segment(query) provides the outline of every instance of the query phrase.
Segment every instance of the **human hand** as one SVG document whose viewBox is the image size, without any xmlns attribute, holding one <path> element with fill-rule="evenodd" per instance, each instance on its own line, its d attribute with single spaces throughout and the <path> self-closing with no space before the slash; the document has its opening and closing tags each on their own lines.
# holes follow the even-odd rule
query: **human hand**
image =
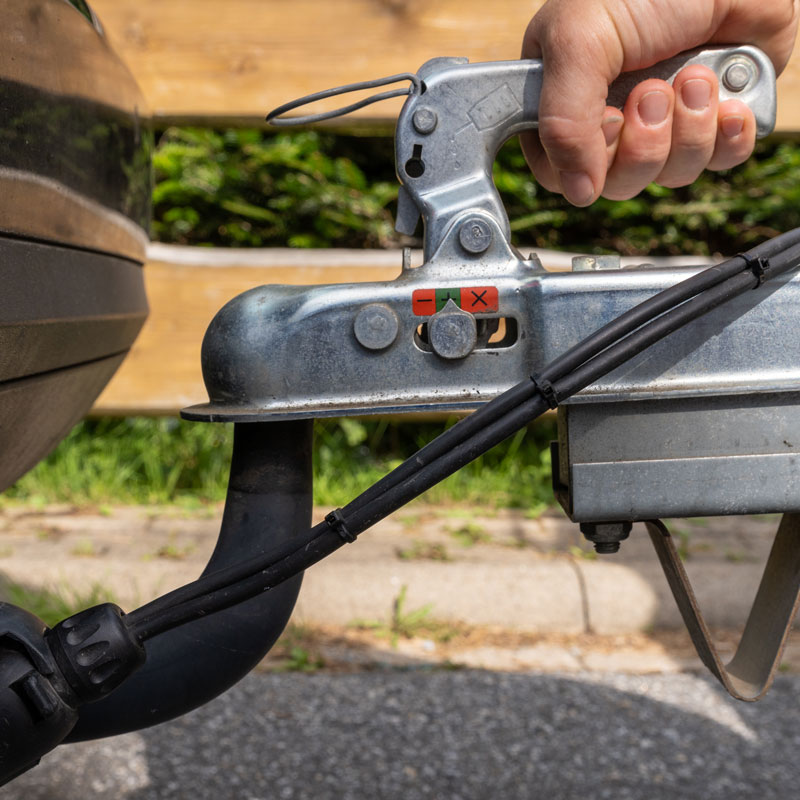
<svg viewBox="0 0 800 800">
<path fill-rule="evenodd" d="M 753 44 L 764 50 L 780 73 L 792 52 L 798 21 L 799 0 L 549 0 L 532 19 L 525 34 L 522 53 L 524 58 L 542 58 L 544 63 L 538 130 L 521 136 L 524 154 L 538 181 L 548 190 L 560 192 L 574 205 L 587 206 L 601 195 L 617 200 L 633 197 L 652 181 L 672 187 L 690 184 L 704 169 L 723 170 L 745 161 L 755 143 L 755 120 L 749 108 L 737 99 L 719 103 L 717 78 L 709 68 L 694 65 L 679 72 L 671 86 L 662 80 L 650 79 L 635 86 L 622 110 L 606 106 L 608 86 L 620 73 L 645 68 L 681 52 L 705 44 Z"/>
</svg>

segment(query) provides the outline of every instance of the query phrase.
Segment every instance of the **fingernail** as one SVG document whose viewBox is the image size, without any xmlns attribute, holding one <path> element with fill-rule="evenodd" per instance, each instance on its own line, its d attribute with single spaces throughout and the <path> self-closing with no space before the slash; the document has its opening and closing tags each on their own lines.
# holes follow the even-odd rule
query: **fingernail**
<svg viewBox="0 0 800 800">
<path fill-rule="evenodd" d="M 606 143 L 608 147 L 618 138 L 621 131 L 621 125 L 623 122 L 623 116 L 611 116 L 606 118 L 605 118 L 602 124 L 602 128 Z"/>
<path fill-rule="evenodd" d="M 639 101 L 637 108 L 640 118 L 645 125 L 652 126 L 663 123 L 666 119 L 669 111 L 670 101 L 667 95 L 661 91 L 652 91 L 645 94 Z"/>
<path fill-rule="evenodd" d="M 730 115 L 723 118 L 720 123 L 721 130 L 724 136 L 728 138 L 734 138 L 742 132 L 744 125 L 744 118 L 741 116 Z"/>
<path fill-rule="evenodd" d="M 563 193 L 567 200 L 574 205 L 584 206 L 590 204 L 594 198 L 595 190 L 589 175 L 583 172 L 573 172 L 565 171 L 560 173 L 561 184 Z"/>
<path fill-rule="evenodd" d="M 699 111 L 708 107 L 710 103 L 712 88 L 709 82 L 703 79 L 692 79 L 685 82 L 681 88 L 681 97 L 684 104 L 688 109 Z"/>
</svg>

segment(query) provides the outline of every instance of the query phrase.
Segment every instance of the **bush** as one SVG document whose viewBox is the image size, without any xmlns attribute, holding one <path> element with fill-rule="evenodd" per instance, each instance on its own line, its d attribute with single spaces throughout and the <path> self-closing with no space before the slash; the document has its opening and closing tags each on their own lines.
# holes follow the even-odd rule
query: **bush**
<svg viewBox="0 0 800 800">
<path fill-rule="evenodd" d="M 274 134 L 252 129 L 216 131 L 196 128 L 170 128 L 162 134 L 155 158 L 154 237 L 163 242 L 212 246 L 389 247 L 420 242 L 393 232 L 397 190 L 391 137 L 369 137 L 312 130 Z M 526 166 L 516 139 L 500 150 L 493 175 L 508 211 L 515 242 L 533 246 L 589 252 L 619 252 L 625 254 L 708 254 L 738 252 L 778 232 L 800 225 L 800 147 L 793 142 L 769 141 L 758 146 L 756 156 L 739 168 L 721 173 L 707 173 L 691 186 L 672 190 L 652 185 L 632 201 L 614 202 L 601 199 L 589 209 L 575 209 L 534 182 Z"/>
</svg>

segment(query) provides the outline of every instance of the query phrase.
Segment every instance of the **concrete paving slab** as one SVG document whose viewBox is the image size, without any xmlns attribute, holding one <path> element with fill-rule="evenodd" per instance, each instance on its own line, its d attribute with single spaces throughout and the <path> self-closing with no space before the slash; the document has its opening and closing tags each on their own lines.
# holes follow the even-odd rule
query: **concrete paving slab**
<svg viewBox="0 0 800 800">
<path fill-rule="evenodd" d="M 574 524 L 554 512 L 532 520 L 522 512 L 504 511 L 491 514 L 472 508 L 438 508 L 417 504 L 402 510 L 307 572 L 296 613 L 296 622 L 344 625 L 356 620 L 389 618 L 402 591 L 407 611 L 429 606 L 432 617 L 478 625 L 499 625 L 528 632 L 594 632 L 608 634 L 683 626 L 643 526 L 636 526 L 618 555 L 595 558 Z M 102 513 L 66 508 L 5 508 L 0 511 L 0 572 L 13 582 L 78 590 L 94 584 L 108 588 L 123 607 L 131 608 L 198 576 L 212 551 L 219 527 L 220 507 L 193 514 L 174 509 L 113 508 Z M 712 627 L 736 627 L 745 621 L 777 523 L 775 518 L 731 518 L 676 521 L 674 528 L 701 605 Z"/>
</svg>

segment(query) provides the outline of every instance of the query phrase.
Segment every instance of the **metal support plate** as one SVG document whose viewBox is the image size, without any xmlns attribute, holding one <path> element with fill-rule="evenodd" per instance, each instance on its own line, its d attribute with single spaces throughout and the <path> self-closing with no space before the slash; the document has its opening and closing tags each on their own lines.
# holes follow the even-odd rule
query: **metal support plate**
<svg viewBox="0 0 800 800">
<path fill-rule="evenodd" d="M 800 514 L 785 514 L 780 524 L 751 610 L 735 655 L 726 666 L 714 645 L 690 582 L 669 532 L 663 522 L 656 519 L 645 524 L 681 614 L 702 661 L 734 698 L 746 701 L 757 701 L 768 691 L 780 662 L 785 643 L 800 603 Z"/>
</svg>

